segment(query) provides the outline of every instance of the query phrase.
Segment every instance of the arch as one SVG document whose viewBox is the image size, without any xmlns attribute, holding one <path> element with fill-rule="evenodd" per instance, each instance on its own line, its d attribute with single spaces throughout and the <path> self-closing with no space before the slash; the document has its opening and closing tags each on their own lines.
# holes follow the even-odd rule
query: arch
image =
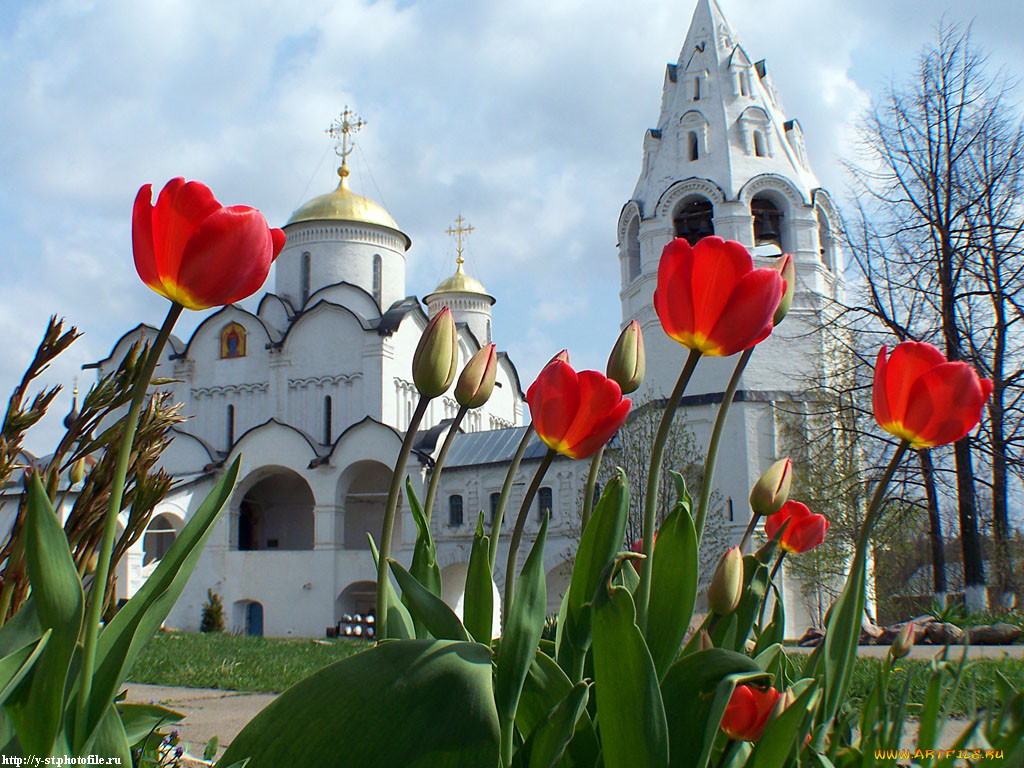
<svg viewBox="0 0 1024 768">
<path fill-rule="evenodd" d="M 543 520 L 545 513 L 550 513 L 553 519 L 555 514 L 554 505 L 554 498 L 553 489 L 549 486 L 543 486 L 538 489 L 537 498 L 537 512 L 538 520 Z"/>
<path fill-rule="evenodd" d="M 376 615 L 376 581 L 369 580 L 350 582 L 335 599 L 335 624 L 350 624 L 353 630 L 359 625 L 363 631 L 358 634 L 366 634 L 365 626 L 372 623 L 365 620 Z"/>
<path fill-rule="evenodd" d="M 235 408 L 233 404 L 228 404 L 226 411 L 226 444 L 229 450 L 234 443 L 235 427 Z"/>
<path fill-rule="evenodd" d="M 764 109 L 758 106 L 749 106 L 743 112 L 738 119 L 737 123 L 742 135 L 743 143 L 747 154 L 763 157 L 771 157 L 773 153 L 770 130 L 771 126 L 771 121 Z"/>
<path fill-rule="evenodd" d="M 711 201 L 699 195 L 695 194 L 680 201 L 673 211 L 672 218 L 674 236 L 685 238 L 691 245 L 695 245 L 702 238 L 714 234 L 714 219 L 713 205 Z"/>
<path fill-rule="evenodd" d="M 378 254 L 374 254 L 372 262 L 372 294 L 379 307 L 381 304 L 382 298 L 382 257 Z"/>
<path fill-rule="evenodd" d="M 634 216 L 630 221 L 627 227 L 626 234 L 626 249 L 627 273 L 629 282 L 633 282 L 641 273 L 641 256 L 639 238 L 639 216 Z"/>
<path fill-rule="evenodd" d="M 171 545 L 180 533 L 184 526 L 184 520 L 173 513 L 162 512 L 151 519 L 143 535 L 143 566 L 158 562 L 163 558 Z"/>
<path fill-rule="evenodd" d="M 234 527 L 233 547 L 241 551 L 266 550 L 312 550 L 314 542 L 314 496 L 308 484 L 298 473 L 283 467 L 276 466 L 263 468 L 252 474 L 260 477 L 241 495 Z"/>
<path fill-rule="evenodd" d="M 768 152 L 764 132 L 756 129 L 753 134 L 754 144 L 754 154 L 758 157 L 768 157 Z"/>
<path fill-rule="evenodd" d="M 264 636 L 264 606 L 258 601 L 247 599 L 235 601 L 232 607 L 232 615 L 233 631 L 252 636 Z"/>
<path fill-rule="evenodd" d="M 641 208 L 639 203 L 634 200 L 629 200 L 623 207 L 620 212 L 617 227 L 617 245 L 621 248 L 626 240 L 627 231 L 631 220 L 635 217 L 639 220 L 643 219 Z"/>
<path fill-rule="evenodd" d="M 777 203 L 774 195 L 769 192 L 763 192 L 754 196 L 751 201 L 750 208 L 752 218 L 753 240 L 755 246 L 774 244 L 783 250 L 783 242 L 784 214 Z"/>
<path fill-rule="evenodd" d="M 304 251 L 301 255 L 300 275 L 301 293 L 301 302 L 304 307 L 309 299 L 311 290 L 311 251 Z"/>
<path fill-rule="evenodd" d="M 680 202 L 687 198 L 695 196 L 702 197 L 711 202 L 714 207 L 725 201 L 725 196 L 720 187 L 709 179 L 697 177 L 690 178 L 676 182 L 667 189 L 659 199 L 655 209 L 657 217 L 664 220 L 669 219 Z"/>
<path fill-rule="evenodd" d="M 224 359 L 246 357 L 246 332 L 244 326 L 237 322 L 233 321 L 228 324 L 222 329 L 221 336 L 220 357 Z"/>
<path fill-rule="evenodd" d="M 694 131 L 689 131 L 687 134 L 687 145 L 688 161 L 694 161 L 698 160 L 700 156 L 697 133 Z"/>
<path fill-rule="evenodd" d="M 451 527 L 459 527 L 463 525 L 464 521 L 464 500 L 462 494 L 450 494 L 448 498 L 448 525 Z"/>
<path fill-rule="evenodd" d="M 788 215 L 792 215 L 792 208 L 799 206 L 806 206 L 807 202 L 799 189 L 787 177 L 774 173 L 756 175 L 746 182 L 740 190 L 737 199 L 749 209 L 752 198 L 756 195 L 763 192 L 775 193 L 776 197 L 773 201 L 780 200 L 785 207 L 784 212 Z"/>
<path fill-rule="evenodd" d="M 387 465 L 375 460 L 361 460 L 348 466 L 339 479 L 339 505 L 342 509 L 341 544 L 347 550 L 369 550 L 368 533 L 379 540 L 393 470 Z M 395 519 L 393 536 L 395 541 L 401 541 L 402 514 L 398 514 Z"/>
<path fill-rule="evenodd" d="M 263 332 L 267 345 L 273 341 L 269 329 L 260 317 L 237 305 L 229 304 L 208 317 L 199 324 L 194 331 L 178 356 L 187 360 L 190 356 L 192 346 L 201 336 L 207 330 L 207 326 L 222 323 L 232 314 L 239 317 L 253 320 Z M 259 350 L 261 346 L 257 344 L 255 349 Z M 242 326 L 248 336 L 249 331 Z M 237 319 L 235 322 L 242 325 Z"/>
<path fill-rule="evenodd" d="M 707 154 L 708 150 L 708 121 L 700 110 L 693 109 L 686 112 L 679 118 L 679 125 L 682 159 L 689 161 L 694 161 Z"/>
<path fill-rule="evenodd" d="M 323 422 L 324 444 L 329 445 L 332 443 L 332 415 L 333 404 L 331 395 L 325 395 L 323 402 Z"/>
</svg>

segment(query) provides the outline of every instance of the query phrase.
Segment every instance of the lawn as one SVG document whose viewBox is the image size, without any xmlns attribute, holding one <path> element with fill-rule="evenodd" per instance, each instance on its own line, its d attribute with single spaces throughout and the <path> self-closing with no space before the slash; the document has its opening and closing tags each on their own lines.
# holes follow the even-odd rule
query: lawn
<svg viewBox="0 0 1024 768">
<path fill-rule="evenodd" d="M 349 639 L 325 641 L 274 639 L 223 634 L 160 633 L 154 637 L 137 661 L 130 677 L 131 682 L 247 691 L 280 692 L 318 669 L 368 647 L 369 642 Z M 998 669 L 1018 689 L 1024 688 L 1024 659 L 979 659 L 969 663 L 951 713 L 961 717 L 996 702 L 995 674 Z M 922 702 L 927 682 L 928 661 L 903 659 L 895 667 L 889 694 L 894 699 L 900 695 L 907 674 L 912 675 L 910 702 Z M 880 660 L 872 658 L 859 658 L 855 667 L 849 697 L 853 703 L 864 698 L 874 681 Z M 807 654 L 793 653 L 789 656 L 797 668 L 805 661 Z"/>
</svg>

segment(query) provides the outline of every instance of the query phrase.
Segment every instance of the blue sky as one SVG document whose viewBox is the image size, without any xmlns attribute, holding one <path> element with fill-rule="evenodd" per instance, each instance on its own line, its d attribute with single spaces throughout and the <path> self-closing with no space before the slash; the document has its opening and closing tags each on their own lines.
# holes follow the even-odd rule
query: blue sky
<svg viewBox="0 0 1024 768">
<path fill-rule="evenodd" d="M 104 357 L 121 333 L 141 321 L 159 323 L 166 303 L 139 283 L 130 260 L 130 210 L 137 187 L 182 175 L 207 182 L 224 204 L 254 204 L 278 227 L 298 205 L 334 185 L 334 157 L 323 131 L 346 103 L 368 120 L 353 158 L 353 187 L 384 204 L 414 243 L 408 255 L 407 291 L 422 297 L 453 269 L 454 252 L 444 231 L 460 212 L 473 224 L 467 267 L 497 298 L 494 336 L 518 364 L 525 387 L 551 354 L 567 346 L 577 367 L 602 367 L 620 320 L 614 225 L 637 180 L 643 131 L 657 121 L 664 65 L 677 58 L 693 9 L 693 3 L 515 0 L 504 2 L 430 2 L 125 0 L 45 0 L 4 4 L 0 16 L 0 225 L 5 233 L 0 286 L 0 333 L 6 351 L 0 363 L 0 392 L 5 398 L 27 362 L 51 312 L 65 316 L 86 334 L 48 374 L 47 381 L 70 384 L 82 364 Z M 839 159 L 850 154 L 851 124 L 889 80 L 904 80 L 941 19 L 974 23 L 974 38 L 996 65 L 1020 72 L 1024 9 L 1010 0 L 990 0 L 983 4 L 865 0 L 719 0 L 750 56 L 767 60 L 788 115 L 800 119 L 819 180 L 841 201 L 846 183 Z M 27 444 L 36 452 L 48 452 L 70 400 L 68 390 Z M 206 315 L 187 313 L 177 332 L 185 336 Z"/>
</svg>

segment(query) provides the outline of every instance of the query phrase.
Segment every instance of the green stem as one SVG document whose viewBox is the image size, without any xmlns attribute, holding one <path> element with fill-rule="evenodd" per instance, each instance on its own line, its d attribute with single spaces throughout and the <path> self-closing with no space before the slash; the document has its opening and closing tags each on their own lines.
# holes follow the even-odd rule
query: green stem
<svg viewBox="0 0 1024 768">
<path fill-rule="evenodd" d="M 725 392 L 716 417 L 705 461 L 705 467 L 701 487 L 701 492 L 695 522 L 698 544 L 701 540 L 713 485 L 714 471 L 721 439 L 728 411 L 733 399 L 743 372 L 753 352 L 753 346 L 741 354 Z"/>
<path fill-rule="evenodd" d="M 499 499 L 498 506 L 491 524 L 491 531 L 489 547 L 489 558 L 490 570 L 493 575 L 497 554 L 497 549 L 501 532 L 504 511 L 513 486 L 515 477 L 528 444 L 534 433 L 532 422 L 526 429 L 507 471 L 506 476 Z"/>
<path fill-rule="evenodd" d="M 389 577 L 388 568 L 396 509 L 407 462 L 416 433 L 431 399 L 421 396 L 413 413 L 395 465 L 389 490 L 383 522 L 379 552 L 376 592 L 376 635 L 379 640 L 388 639 L 387 628 L 388 594 L 387 587 Z"/>
<path fill-rule="evenodd" d="M 650 592 L 650 585 L 653 557 L 657 499 L 658 493 L 661 467 L 664 451 L 674 414 L 702 353 L 697 350 L 691 350 L 664 410 L 651 453 L 644 504 L 643 539 L 643 553 L 645 557 L 640 570 L 640 580 L 637 592 L 637 624 L 642 630 L 645 626 Z"/>
<path fill-rule="evenodd" d="M 511 538 L 506 563 L 503 618 L 508 618 L 514 592 L 515 574 L 515 567 L 519 548 L 528 513 L 533 500 L 556 453 L 554 449 L 549 448 L 537 469 L 520 507 Z"/>
<path fill-rule="evenodd" d="M 861 528 L 855 559 L 859 559 L 863 561 L 866 557 L 866 552 L 872 530 L 880 516 L 881 505 L 888 486 L 905 452 L 910 446 L 910 442 L 905 440 L 900 443 L 875 489 Z"/>
<path fill-rule="evenodd" d="M 730 738 L 723 749 L 718 765 L 718 768 L 724 768 L 740 743 Z"/>
<path fill-rule="evenodd" d="M 84 627 L 84 644 L 75 722 L 76 744 L 81 744 L 86 735 L 88 707 L 95 665 L 100 620 L 105 600 L 110 563 L 131 453 L 142 404 L 160 356 L 175 323 L 184 308 L 173 301 L 166 317 L 134 383 L 128 412 L 125 418 L 117 455 L 96 569 L 89 594 Z"/>
<path fill-rule="evenodd" d="M 431 518 L 432 508 L 441 472 L 451 445 L 468 410 L 465 406 L 461 406 L 453 422 L 448 431 L 437 459 L 432 469 L 424 507 L 424 513 L 428 524 Z"/>
<path fill-rule="evenodd" d="M 757 623 L 759 630 L 763 632 L 764 627 L 763 622 L 769 591 L 766 589 L 760 604 Z M 787 553 L 785 550 L 780 551 L 777 559 L 769 575 L 769 583 L 773 583 Z"/>
<path fill-rule="evenodd" d="M 595 489 L 597 478 L 602 461 L 606 445 L 602 445 L 594 455 L 592 459 L 585 490 L 581 520 L 581 533 L 586 528 L 593 506 Z"/>
<path fill-rule="evenodd" d="M 752 515 L 739 545 L 740 551 L 743 553 L 752 536 L 758 522 L 762 515 L 759 513 L 752 510 Z"/>
</svg>

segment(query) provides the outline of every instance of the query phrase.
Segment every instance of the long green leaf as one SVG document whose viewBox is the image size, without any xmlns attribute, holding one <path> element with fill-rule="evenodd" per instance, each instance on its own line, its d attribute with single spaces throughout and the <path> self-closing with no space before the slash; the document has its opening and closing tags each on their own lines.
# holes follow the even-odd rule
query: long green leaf
<svg viewBox="0 0 1024 768">
<path fill-rule="evenodd" d="M 41 638 L 44 632 L 40 624 L 34 601 L 30 595 L 28 599 L 24 601 L 21 607 L 0 629 L 0 656 L 5 656 Z"/>
<path fill-rule="evenodd" d="M 152 573 L 136 593 L 116 614 L 100 634 L 97 646 L 96 668 L 87 713 L 87 728 L 75 730 L 84 734 L 82 743 L 74 745 L 76 752 L 83 752 L 89 743 L 93 733 L 111 705 L 123 680 L 131 669 L 136 658 L 162 623 L 177 600 L 196 566 L 220 513 L 230 497 L 236 481 L 241 457 L 237 457 L 192 516 Z"/>
<path fill-rule="evenodd" d="M 824 684 L 824 696 L 818 719 L 818 723 L 828 723 L 834 718 L 845 695 L 851 678 L 861 629 L 861 619 L 864 607 L 865 567 L 863 558 L 859 552 L 855 557 L 843 590 L 833 606 L 823 643 L 822 661 Z"/>
<path fill-rule="evenodd" d="M 584 681 L 574 686 L 568 695 L 553 708 L 544 721 L 527 739 L 521 751 L 526 755 L 521 764 L 530 768 L 557 768 L 566 749 L 573 737 L 579 720 L 585 711 L 589 696 L 589 684 Z"/>
<path fill-rule="evenodd" d="M 646 633 L 646 639 L 660 681 L 677 657 L 692 616 L 698 585 L 698 543 L 693 521 L 684 504 L 678 504 L 660 527 L 655 545 Z"/>
<path fill-rule="evenodd" d="M 410 639 L 415 637 L 415 624 L 404 603 L 399 600 L 389 579 L 386 585 L 388 593 L 388 601 L 387 619 L 388 637 L 378 637 L 378 640 L 391 639 Z M 368 532 L 367 537 L 376 572 L 379 556 L 378 549 L 372 536 Z"/>
<path fill-rule="evenodd" d="M 421 503 L 410 480 L 407 476 L 406 481 L 406 493 L 413 518 L 417 528 L 417 536 L 409 571 L 418 582 L 436 596 L 441 596 L 441 574 L 436 558 L 436 549 L 431 530 Z M 428 636 L 426 628 L 414 617 L 415 636 L 422 638 Z M 409 608 L 407 599 L 403 594 L 402 601 Z"/>
<path fill-rule="evenodd" d="M 535 657 L 546 614 L 546 589 L 543 553 L 548 527 L 549 517 L 546 513 L 541 528 L 526 560 L 516 587 L 496 661 L 495 700 L 500 723 L 503 754 L 506 760 L 510 758 L 515 715 L 528 670 Z"/>
<path fill-rule="evenodd" d="M 820 691 L 816 683 L 812 682 L 806 688 L 787 709 L 773 721 L 769 723 L 745 765 L 748 768 L 783 768 L 797 744 L 804 722 L 809 719 L 820 698 Z"/>
<path fill-rule="evenodd" d="M 412 617 L 420 621 L 435 638 L 442 639 L 465 641 L 470 639 L 460 619 L 443 600 L 429 591 L 396 561 L 389 559 L 388 563 L 408 603 Z"/>
<path fill-rule="evenodd" d="M 29 675 L 8 702 L 8 709 L 26 755 L 50 757 L 61 730 L 66 682 L 82 623 L 84 610 L 83 589 L 69 549 L 68 541 L 41 483 L 38 473 L 33 473 L 28 490 L 25 526 L 25 554 L 36 614 L 43 630 L 53 630 L 50 638 Z"/>
<path fill-rule="evenodd" d="M 756 620 L 766 593 L 769 582 L 769 572 L 767 567 L 753 555 L 745 555 L 743 559 L 744 571 L 744 586 L 740 604 L 731 616 L 736 619 L 736 629 L 735 638 L 730 647 L 738 652 L 742 652 Z"/>
<path fill-rule="evenodd" d="M 128 703 L 118 702 L 117 706 L 126 735 L 126 739 L 130 745 L 135 745 L 157 728 L 163 725 L 178 722 L 185 718 L 185 714 L 154 704 Z"/>
<path fill-rule="evenodd" d="M 550 712 L 568 695 L 574 686 L 552 657 L 542 651 L 538 650 L 528 672 L 515 713 L 515 724 L 521 734 L 528 735 L 545 722 Z M 563 760 L 565 768 L 577 767 L 593 768 L 599 752 L 599 746 L 590 716 L 585 712 L 578 721 L 575 735 L 569 745 Z"/>
<path fill-rule="evenodd" d="M 131 746 L 117 708 L 112 704 L 103 717 L 89 748 L 89 752 L 105 759 L 105 762 L 113 765 L 128 766 L 132 765 Z"/>
<path fill-rule="evenodd" d="M 293 686 L 260 712 L 234 739 L 217 766 L 228 766 L 250 756 L 249 768 L 280 768 L 284 766 L 392 766 L 404 768 L 465 768 L 469 766 L 493 767 L 498 764 L 498 727 L 491 683 L 491 654 L 489 648 L 480 644 L 422 640 L 386 642 L 330 665 Z"/>
<path fill-rule="evenodd" d="M 481 511 L 471 552 L 465 586 L 464 609 L 464 625 L 473 638 L 482 643 L 489 644 L 492 638 L 493 624 L 493 589 L 489 555 L 489 538 L 484 534 L 483 515 Z"/>
<path fill-rule="evenodd" d="M 603 761 L 606 768 L 667 768 L 669 761 L 668 727 L 654 662 L 636 623 L 636 613 L 632 596 L 626 588 L 609 585 L 599 586 L 593 602 L 593 658 L 597 705 Z"/>
<path fill-rule="evenodd" d="M 0 659 L 0 706 L 4 705 L 18 685 L 29 673 L 45 648 L 52 634 L 52 629 L 48 629 L 39 639 L 30 642 L 22 648 L 7 655 Z"/>
</svg>

